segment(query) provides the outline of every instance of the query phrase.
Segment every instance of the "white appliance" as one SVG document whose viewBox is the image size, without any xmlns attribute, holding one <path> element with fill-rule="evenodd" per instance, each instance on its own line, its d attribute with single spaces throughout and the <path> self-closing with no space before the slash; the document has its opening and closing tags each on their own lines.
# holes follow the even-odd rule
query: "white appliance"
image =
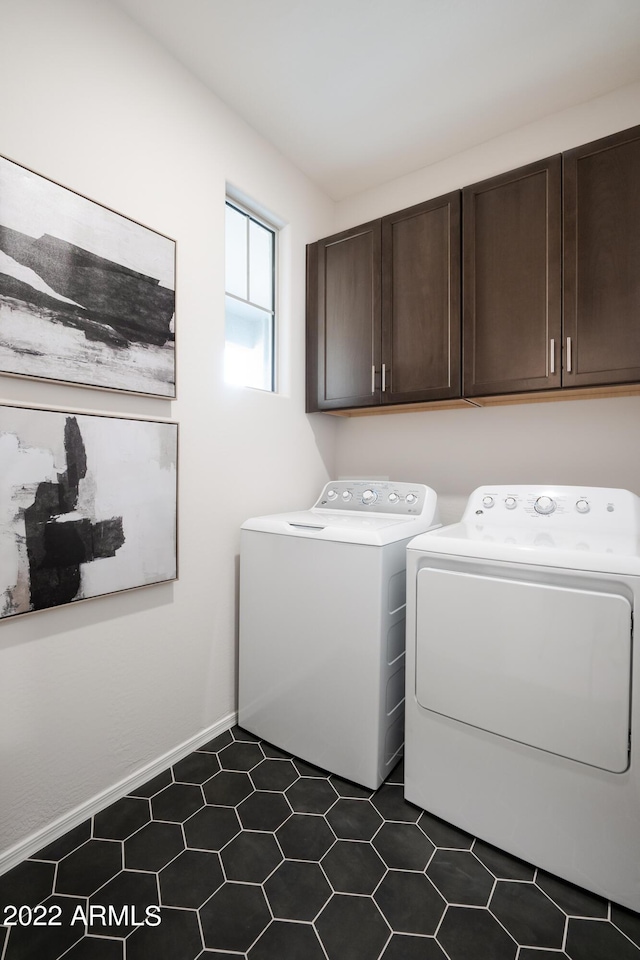
<svg viewBox="0 0 640 960">
<path fill-rule="evenodd" d="M 411 538 L 437 524 L 437 499 L 434 490 L 422 484 L 370 481 L 337 481 L 327 484 L 311 510 L 249 519 L 241 529 L 239 678 L 239 724 L 247 730 L 306 761 L 371 789 L 378 787 L 401 756 L 403 738 L 405 605 L 406 601 L 406 545 Z"/>
<path fill-rule="evenodd" d="M 640 600 L 640 499 L 626 490 L 578 487 L 491 486 L 473 492 L 460 522 L 416 538 L 408 547 L 406 744 L 405 749 L 405 797 L 410 801 L 508 852 L 638 912 L 640 901 L 640 657 L 633 658 L 634 608 Z"/>
</svg>

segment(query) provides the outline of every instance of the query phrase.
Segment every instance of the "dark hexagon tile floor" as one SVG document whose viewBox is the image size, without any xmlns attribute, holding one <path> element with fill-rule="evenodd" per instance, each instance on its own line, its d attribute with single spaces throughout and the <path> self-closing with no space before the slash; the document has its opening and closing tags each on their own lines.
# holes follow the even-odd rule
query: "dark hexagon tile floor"
<svg viewBox="0 0 640 960">
<path fill-rule="evenodd" d="M 362 788 L 289 755 L 235 726 L 0 877 L 0 919 L 7 904 L 24 905 L 23 919 L 40 903 L 61 925 L 0 927 L 0 960 L 325 960 L 640 960 L 640 917 L 502 852 L 404 801 L 401 763 L 377 792 Z"/>
</svg>

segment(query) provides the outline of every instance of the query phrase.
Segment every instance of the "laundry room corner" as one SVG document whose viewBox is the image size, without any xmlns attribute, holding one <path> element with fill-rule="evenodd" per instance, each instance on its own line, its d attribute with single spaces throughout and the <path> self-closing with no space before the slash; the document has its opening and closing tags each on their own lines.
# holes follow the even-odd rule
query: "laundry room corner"
<svg viewBox="0 0 640 960">
<path fill-rule="evenodd" d="M 1 376 L 2 404 L 178 423 L 178 581 L 4 619 L 0 626 L 0 710 L 4 765 L 0 798 L 0 858 L 4 868 L 109 799 L 140 775 L 233 722 L 236 709 L 237 561 L 240 525 L 249 515 L 310 502 L 333 470 L 333 424 L 313 424 L 304 411 L 304 245 L 331 228 L 334 205 L 316 186 L 217 98 L 116 5 L 105 0 L 7 1 L 2 8 L 4 50 L 0 66 L 3 87 L 1 152 L 7 160 L 176 241 L 176 400 L 170 400 L 29 378 Z M 281 392 L 271 394 L 223 385 L 225 191 L 231 182 L 278 214 L 285 227 Z"/>
</svg>

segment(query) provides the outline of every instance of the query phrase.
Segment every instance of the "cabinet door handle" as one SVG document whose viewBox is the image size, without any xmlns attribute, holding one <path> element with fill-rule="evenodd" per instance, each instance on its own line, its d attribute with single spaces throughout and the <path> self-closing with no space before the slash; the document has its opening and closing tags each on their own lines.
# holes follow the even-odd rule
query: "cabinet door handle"
<svg viewBox="0 0 640 960">
<path fill-rule="evenodd" d="M 375 365 L 372 365 L 371 371 L 371 391 L 372 395 L 375 394 Z"/>
<path fill-rule="evenodd" d="M 550 374 L 553 375 L 555 374 L 555 339 L 551 338 L 550 341 Z"/>
<path fill-rule="evenodd" d="M 566 345 L 566 366 L 567 372 L 572 373 L 572 338 L 567 336 Z"/>
<path fill-rule="evenodd" d="M 386 364 L 383 363 L 382 365 L 381 384 L 381 388 L 382 392 L 386 392 Z"/>
</svg>

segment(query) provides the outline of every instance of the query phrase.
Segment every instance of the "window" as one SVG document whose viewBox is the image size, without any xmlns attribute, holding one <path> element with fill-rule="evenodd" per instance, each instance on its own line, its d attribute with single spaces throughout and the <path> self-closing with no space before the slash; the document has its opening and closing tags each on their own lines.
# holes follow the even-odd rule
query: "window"
<svg viewBox="0 0 640 960">
<path fill-rule="evenodd" d="M 274 391 L 275 279 L 275 229 L 234 202 L 226 201 L 225 271 L 225 337 L 224 378 L 226 383 L 254 387 L 270 391 Z"/>
</svg>

